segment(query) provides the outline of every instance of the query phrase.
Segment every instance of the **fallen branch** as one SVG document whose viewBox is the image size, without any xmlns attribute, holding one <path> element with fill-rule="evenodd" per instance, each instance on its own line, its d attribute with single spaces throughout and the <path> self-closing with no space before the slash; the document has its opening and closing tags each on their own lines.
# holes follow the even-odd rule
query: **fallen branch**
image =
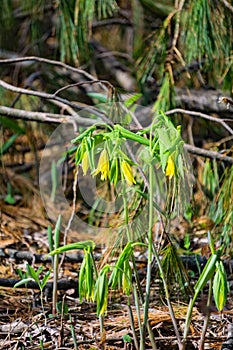
<svg viewBox="0 0 233 350">
<path fill-rule="evenodd" d="M 16 119 L 20 119 L 24 120 L 42 122 L 51 123 L 69 123 L 73 124 L 74 122 L 80 125 L 86 126 L 90 126 L 97 122 L 95 121 L 97 120 L 87 118 L 83 118 L 81 117 L 77 114 L 70 116 L 69 115 L 57 114 L 42 112 L 34 112 L 18 109 L 2 106 L 0 106 L 0 115 Z"/>
<path fill-rule="evenodd" d="M 228 109 L 223 103 L 219 103 L 219 99 L 223 96 L 223 92 L 219 90 L 205 89 L 184 89 L 175 87 L 175 100 L 176 106 L 190 110 L 193 110 L 206 113 L 216 113 L 226 115 L 232 115 L 232 105 Z"/>
<path fill-rule="evenodd" d="M 47 59 L 42 57 L 32 56 L 28 56 L 26 57 L 21 57 L 6 59 L 1 59 L 0 61 L 0 65 L 3 64 L 13 64 L 27 62 L 32 63 L 33 61 L 38 62 L 49 64 L 54 66 L 58 66 L 68 70 L 79 74 L 84 76 L 92 81 L 92 80 L 96 80 L 96 77 L 95 77 L 84 70 L 71 66 L 59 61 Z M 106 88 L 103 84 L 102 88 L 105 90 L 106 90 Z"/>
<path fill-rule="evenodd" d="M 233 164 L 233 157 L 226 156 L 222 154 L 217 152 L 204 149 L 200 148 L 187 144 L 185 144 L 184 147 L 188 152 L 197 155 L 202 156 L 202 157 L 214 159 L 232 164 Z"/>
<path fill-rule="evenodd" d="M 75 288 L 76 290 L 78 287 L 78 282 L 75 280 L 67 280 L 63 279 L 58 281 L 57 289 L 60 290 L 67 290 Z M 13 288 L 15 284 L 19 282 L 20 280 L 9 279 L 5 278 L 0 278 L 0 286 L 3 287 Z M 24 288 L 39 290 L 40 289 L 38 283 L 33 281 L 30 281 L 25 284 L 20 285 L 19 289 Z M 53 286 L 53 282 L 47 282 L 45 288 L 45 294 L 49 294 L 52 292 Z"/>
<path fill-rule="evenodd" d="M 52 258 L 46 254 L 35 254 L 28 251 L 19 251 L 15 249 L 7 248 L 3 249 L 0 249 L 0 258 L 10 259 L 9 258 L 17 260 L 25 260 L 31 263 L 36 263 L 51 264 Z M 186 268 L 195 272 L 199 272 L 199 269 L 203 269 L 207 261 L 205 257 L 190 255 L 186 256 L 181 257 L 183 263 Z M 80 263 L 83 261 L 84 255 L 82 252 L 75 252 L 71 253 L 66 253 L 64 262 L 73 262 Z M 94 253 L 94 259 L 98 261 L 103 256 L 99 253 Z M 233 261 L 228 261 L 226 264 L 226 269 L 229 270 L 231 265 L 233 265 Z M 136 260 L 137 263 L 142 263 L 142 260 Z M 158 270 L 156 263 L 154 271 Z M 59 257 L 62 258 L 62 256 Z"/>
<path fill-rule="evenodd" d="M 48 113 L 40 112 L 32 112 L 13 108 L 2 106 L 0 106 L 0 114 L 12 118 L 25 120 L 32 121 L 42 122 L 65 123 L 76 123 L 79 125 L 90 126 L 96 123 L 97 121 L 93 119 L 83 118 L 76 114 L 71 116 L 65 115 Z M 233 164 L 233 158 L 228 156 L 223 155 L 220 153 L 203 149 L 187 144 L 185 144 L 185 149 L 190 153 L 202 156 L 202 157 L 214 159 Z M 212 118 L 211 120 L 215 122 L 219 122 L 219 119 L 206 115 L 204 117 Z M 176 109 L 167 112 L 168 115 L 175 111 L 184 111 L 186 110 Z M 199 115 L 200 113 L 196 112 L 195 115 Z M 201 112 L 202 117 L 204 115 Z M 192 111 L 187 111 L 193 113 Z"/>
<path fill-rule="evenodd" d="M 15 249 L 12 249 L 7 248 L 3 249 L 0 249 L 0 257 L 3 258 L 9 258 L 19 260 L 25 260 L 29 262 L 40 263 L 51 263 L 52 259 L 51 258 L 48 254 L 35 254 L 28 251 L 19 251 Z M 79 252 L 75 252 L 71 253 L 66 253 L 65 260 L 65 262 L 82 262 L 83 260 L 84 254 Z M 96 253 L 95 258 L 96 260 L 100 259 L 100 254 Z"/>
<path fill-rule="evenodd" d="M 229 115 L 229 111 L 217 102 L 222 93 L 221 91 L 214 90 L 200 89 L 186 89 L 176 88 L 176 94 L 175 99 L 177 106 L 184 106 L 189 109 L 193 109 L 205 112 L 212 113 L 219 113 L 223 112 Z M 0 59 L 0 65 L 17 64 L 25 65 L 26 64 L 30 65 L 34 62 L 38 62 L 47 64 L 62 68 L 68 71 L 79 74 L 83 76 L 91 81 L 96 81 L 96 77 L 82 69 L 74 67 L 59 61 L 47 59 L 42 57 L 32 56 L 26 56 L 24 57 L 19 57 L 3 59 Z M 107 88 L 105 84 L 101 84 L 100 80 L 100 85 L 103 90 L 107 91 Z M 225 0 L 220 0 L 223 2 L 229 6 L 231 5 Z M 4 53 L 0 52 L 0 55 L 4 56 Z M 16 53 L 11 53 L 12 57 Z"/>
<path fill-rule="evenodd" d="M 229 9 L 233 14 L 233 6 L 226 0 L 221 0 L 221 1 L 225 6 L 225 8 L 226 6 L 228 10 Z"/>
<path fill-rule="evenodd" d="M 108 123 L 110 123 L 109 119 L 105 116 L 105 114 L 101 112 L 94 107 L 91 106 L 83 107 L 83 105 L 78 103 L 79 102 L 71 102 L 68 100 L 60 97 L 55 94 L 51 94 L 38 91 L 33 91 L 33 90 L 16 87 L 2 80 L 0 80 L 0 86 L 8 90 L 16 93 L 21 94 L 29 95 L 48 100 L 54 100 L 62 103 L 71 107 L 75 109 L 81 110 L 85 108 L 86 111 L 89 111 L 96 116 L 101 118 L 103 120 Z"/>
<path fill-rule="evenodd" d="M 170 110 L 165 113 L 167 115 L 175 114 L 177 113 L 186 114 L 195 117 L 199 117 L 216 123 L 220 124 L 232 135 L 233 135 L 233 131 L 226 123 L 224 119 L 222 119 L 210 116 L 210 115 L 195 111 L 192 111 L 180 108 L 177 108 Z M 233 118 L 232 121 L 233 123 Z"/>
</svg>

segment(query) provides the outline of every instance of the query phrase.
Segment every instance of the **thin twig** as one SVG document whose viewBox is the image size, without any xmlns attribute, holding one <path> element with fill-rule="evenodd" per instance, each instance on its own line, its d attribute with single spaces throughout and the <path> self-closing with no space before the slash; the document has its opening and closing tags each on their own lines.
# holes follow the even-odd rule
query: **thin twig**
<svg viewBox="0 0 233 350">
<path fill-rule="evenodd" d="M 52 65 L 61 67 L 73 72 L 77 73 L 84 76 L 92 81 L 92 80 L 96 80 L 96 77 L 83 70 L 82 69 L 71 66 L 59 61 L 47 59 L 42 57 L 34 56 L 24 56 L 26 57 L 22 57 L 7 59 L 0 60 L 0 64 L 14 64 L 22 62 L 27 62 L 29 61 L 34 62 L 32 61 L 40 62 Z M 106 88 L 103 84 L 103 86 L 101 86 L 105 91 L 106 89 Z"/>
<path fill-rule="evenodd" d="M 219 118 L 213 117 L 209 115 L 199 112 L 187 110 L 179 108 L 175 108 L 175 109 L 170 110 L 165 113 L 167 115 L 169 115 L 177 113 L 181 113 L 196 117 L 201 117 L 201 118 L 221 124 L 231 135 L 233 135 L 233 131 L 225 122 L 225 121 Z"/>
<path fill-rule="evenodd" d="M 188 152 L 194 154 L 207 158 L 209 158 L 218 160 L 223 161 L 228 163 L 233 164 L 233 157 L 226 156 L 222 154 L 217 152 L 204 149 L 200 148 L 187 144 L 185 144 L 184 147 Z"/>
<path fill-rule="evenodd" d="M 77 167 L 75 172 L 73 184 L 73 196 L 72 211 L 67 225 L 65 229 L 63 241 L 63 245 L 64 247 L 67 243 L 67 239 L 68 233 L 70 229 L 73 219 L 75 215 L 76 209 L 77 192 L 78 174 L 78 167 Z M 60 270 L 65 258 L 66 254 L 66 252 L 64 252 L 61 259 L 59 266 L 59 270 Z"/>
<path fill-rule="evenodd" d="M 119 25 L 123 26 L 122 25 L 131 27 L 132 25 L 132 24 L 129 19 L 121 18 L 109 18 L 111 19 L 107 19 L 99 21 L 93 21 L 92 26 L 92 28 L 96 28 L 106 26 Z"/>
<path fill-rule="evenodd" d="M 16 119 L 20 119 L 24 120 L 41 122 L 52 123 L 71 123 L 74 121 L 81 124 L 82 125 L 90 126 L 94 124 L 96 120 L 92 120 L 87 118 L 81 118 L 76 112 L 76 114 L 72 116 L 61 114 L 56 114 L 44 112 L 33 112 L 20 109 L 12 108 L 4 106 L 0 106 L 0 115 L 5 116 Z"/>
<path fill-rule="evenodd" d="M 175 25 L 175 30 L 172 42 L 172 48 L 173 50 L 176 46 L 179 35 L 180 21 L 180 17 L 182 9 L 184 5 L 185 0 L 181 0 L 178 7 L 177 11 L 177 15 Z"/>
<path fill-rule="evenodd" d="M 89 84 L 99 84 L 108 86 L 112 91 L 115 91 L 115 89 L 113 85 L 109 82 L 105 80 L 94 80 L 90 81 L 83 81 L 67 85 L 57 90 L 54 94 L 54 95 L 58 95 L 61 92 L 70 88 L 75 87 L 76 87 Z"/>
<path fill-rule="evenodd" d="M 75 109 L 81 110 L 84 109 L 82 105 L 77 102 L 71 102 L 68 100 L 52 94 L 36 91 L 31 90 L 22 88 L 16 87 L 2 80 L 0 80 L 0 86 L 8 90 L 17 93 L 19 93 L 34 96 L 48 100 L 53 100 L 58 101 Z M 87 106 L 84 110 L 89 111 L 103 120 L 108 123 L 110 123 L 109 119 L 106 117 L 104 113 L 99 111 L 95 107 Z"/>
<path fill-rule="evenodd" d="M 221 1 L 225 6 L 226 7 L 233 13 L 233 6 L 226 0 L 221 0 Z"/>
</svg>

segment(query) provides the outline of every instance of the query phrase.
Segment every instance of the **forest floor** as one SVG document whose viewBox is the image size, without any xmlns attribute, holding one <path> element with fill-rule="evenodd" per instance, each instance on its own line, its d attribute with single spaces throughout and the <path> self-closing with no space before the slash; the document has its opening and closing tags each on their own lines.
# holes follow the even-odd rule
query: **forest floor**
<svg viewBox="0 0 233 350">
<path fill-rule="evenodd" d="M 52 268 L 49 262 L 43 263 L 43 258 L 39 261 L 48 251 L 46 222 L 38 222 L 36 217 L 31 217 L 31 210 L 21 210 L 13 206 L 3 204 L 2 211 L 0 251 L 1 255 L 0 268 L 0 290 L 1 294 L 0 301 L 0 349 L 75 349 L 74 342 L 78 349 L 116 349 L 120 348 L 133 349 L 133 343 L 124 341 L 124 336 L 129 335 L 132 340 L 132 334 L 129 316 L 128 300 L 119 293 L 112 293 L 110 296 L 108 312 L 104 320 L 104 332 L 100 334 L 100 324 L 95 312 L 95 307 L 93 303 L 80 302 L 77 295 L 78 279 L 78 273 L 82 257 L 75 258 L 65 261 L 59 271 L 59 280 L 68 282 L 65 284 L 60 284 L 59 291 L 60 311 L 56 316 L 52 316 L 52 293 L 51 282 L 44 291 L 43 300 L 44 312 L 41 305 L 40 294 L 36 285 L 31 288 L 13 288 L 13 284 L 20 279 L 17 270 L 25 271 L 26 262 L 30 264 L 36 269 L 40 266 L 44 265 L 44 272 Z M 149 318 L 155 337 L 159 349 L 177 349 L 176 339 L 168 309 L 163 299 L 159 293 L 158 281 L 155 277 L 151 286 L 151 300 L 149 312 Z M 220 314 L 213 305 L 210 309 L 210 319 L 205 339 L 206 349 L 220 349 L 222 343 L 227 337 L 227 326 L 233 315 L 229 303 L 227 308 Z M 200 340 L 203 324 L 208 311 L 204 304 L 207 297 L 204 292 L 201 300 L 193 311 L 190 338 L 194 350 Z M 184 327 L 187 304 L 175 299 L 173 304 L 180 331 Z M 143 274 L 146 270 L 146 260 L 137 261 L 143 285 Z M 135 329 L 138 334 L 138 327 L 136 313 L 132 297 L 130 301 L 135 321 Z M 149 339 L 146 348 L 150 348 Z"/>
<path fill-rule="evenodd" d="M 12 186 L 20 190 L 14 197 L 14 204 L 9 204 L 1 198 L 0 258 L 0 348 L 9 350 L 28 349 L 120 349 L 135 349 L 129 315 L 131 305 L 136 333 L 139 338 L 137 312 L 134 305 L 133 295 L 128 299 L 119 292 L 111 292 L 109 298 L 108 312 L 104 319 L 104 330 L 100 333 L 100 325 L 93 303 L 80 302 L 77 292 L 78 286 L 78 273 L 82 259 L 82 254 L 68 256 L 60 267 L 59 272 L 58 311 L 56 315 L 52 315 L 52 292 L 53 270 L 43 292 L 43 306 L 41 302 L 40 293 L 36 283 L 14 288 L 14 284 L 20 280 L 19 271 L 24 274 L 28 263 L 36 270 L 43 265 L 42 275 L 51 268 L 51 261 L 45 257 L 49 250 L 47 232 L 49 221 L 46 216 L 38 188 L 29 176 L 5 167 L 0 174 L 4 179 L 8 179 Z M 221 349 L 221 344 L 227 339 L 227 328 L 232 319 L 233 309 L 229 298 L 227 304 L 222 313 L 218 312 L 215 306 L 206 307 L 207 293 L 204 290 L 193 312 L 189 338 L 190 342 L 186 349 L 193 349 L 198 348 L 204 323 L 209 314 L 208 328 L 205 337 L 205 349 Z M 149 321 L 153 331 L 158 349 L 178 349 L 172 322 L 166 302 L 160 289 L 158 279 L 155 270 L 151 286 L 151 298 L 149 308 Z M 175 314 L 181 335 L 184 328 L 188 300 L 184 300 L 177 289 L 172 299 Z M 195 248 L 200 248 L 205 256 L 205 244 L 201 247 L 202 236 L 205 242 L 208 230 L 208 218 L 203 217 L 201 222 L 207 221 L 204 231 L 197 227 L 194 235 L 198 238 Z M 146 262 L 146 256 L 142 255 L 136 258 L 142 287 L 145 288 Z M 88 238 L 74 231 L 68 238 L 68 243 Z M 103 246 L 97 246 L 96 259 L 99 260 L 106 252 Z M 178 231 L 186 231 L 185 222 L 181 222 Z M 151 346 L 148 338 L 146 348 L 150 350 Z M 193 280 L 199 277 L 192 271 Z M 229 280 L 231 280 L 231 269 L 229 268 Z"/>
</svg>

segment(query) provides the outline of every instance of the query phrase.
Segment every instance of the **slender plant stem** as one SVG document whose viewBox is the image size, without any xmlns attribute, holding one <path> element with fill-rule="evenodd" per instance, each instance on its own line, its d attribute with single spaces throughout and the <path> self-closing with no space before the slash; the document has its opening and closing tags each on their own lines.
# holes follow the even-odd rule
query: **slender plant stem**
<svg viewBox="0 0 233 350">
<path fill-rule="evenodd" d="M 127 306 L 128 308 L 128 312 L 130 323 L 131 328 L 133 336 L 134 343 L 136 350 L 139 350 L 139 346 L 137 337 L 135 329 L 133 314 L 132 309 L 129 301 Z"/>
<path fill-rule="evenodd" d="M 172 321 L 174 329 L 178 342 L 179 349 L 183 348 L 182 347 L 182 343 L 181 338 L 179 333 L 177 324 L 173 308 L 170 300 L 168 287 L 166 281 L 166 280 L 161 263 L 157 252 L 153 244 L 153 253 L 155 257 L 158 267 L 163 284 L 166 299 L 169 311 Z"/>
<path fill-rule="evenodd" d="M 139 295 L 141 303 L 142 305 L 144 302 L 144 298 L 143 293 L 140 282 L 137 269 L 135 258 L 133 254 L 132 255 L 132 260 L 134 273 L 135 275 L 135 279 L 138 290 Z"/>
<path fill-rule="evenodd" d="M 212 295 L 212 292 L 213 278 L 211 278 L 209 286 L 208 296 L 207 303 L 207 312 L 205 316 L 204 323 L 202 330 L 199 346 L 199 350 L 204 350 L 205 337 L 207 330 L 208 325 L 210 316 L 210 307 Z"/>
<path fill-rule="evenodd" d="M 43 296 L 43 290 L 40 286 L 40 298 L 41 302 L 42 312 L 44 316 L 45 320 L 45 327 L 47 324 L 47 320 L 44 307 Z"/>
<path fill-rule="evenodd" d="M 149 218 L 148 239 L 148 260 L 147 267 L 146 286 L 146 290 L 144 306 L 144 310 L 143 327 L 142 332 L 143 330 L 143 336 L 140 343 L 140 350 L 144 350 L 145 348 L 145 335 L 146 327 L 148 320 L 148 310 L 149 306 L 150 290 L 151 276 L 152 264 L 152 260 L 153 238 L 153 231 L 152 233 L 153 227 L 153 193 L 152 189 L 153 179 L 153 164 L 151 163 L 149 167 L 149 183 L 150 187 L 149 196 Z"/>
<path fill-rule="evenodd" d="M 121 174 L 122 183 L 123 189 L 123 197 L 124 213 L 126 229 L 127 239 L 129 241 L 131 241 L 131 239 L 129 227 L 129 223 L 128 206 L 127 199 L 123 174 Z M 146 326 L 140 327 L 140 319 L 138 319 L 140 332 L 140 350 L 142 341 L 145 345 L 145 330 L 143 333 L 143 328 L 147 327 L 151 343 L 153 350 L 156 350 L 157 348 L 153 338 L 153 333 L 150 326 L 149 322 L 146 322 Z M 133 253 L 132 256 L 132 260 L 136 283 L 138 290 L 140 298 L 142 305 L 144 302 L 144 298 L 139 279 L 135 259 Z M 153 220 L 153 214 L 152 216 L 152 222 Z M 139 313 L 139 318 L 140 316 L 140 311 Z"/>
<path fill-rule="evenodd" d="M 103 315 L 99 315 L 99 320 L 100 328 L 100 332 L 103 333 L 104 329 L 104 322 Z"/>
<path fill-rule="evenodd" d="M 138 325 L 140 334 L 140 337 L 142 337 L 142 328 L 141 321 L 140 312 L 140 308 L 138 294 L 136 286 L 134 285 L 133 287 L 134 297 L 136 309 L 138 321 Z"/>
<path fill-rule="evenodd" d="M 53 295 L 52 312 L 53 316 L 57 315 L 56 314 L 57 297 L 57 293 L 58 275 L 58 259 L 59 255 L 57 253 L 54 257 L 53 264 Z"/>
<path fill-rule="evenodd" d="M 78 347 L 77 340 L 74 327 L 72 319 L 72 317 L 70 314 L 70 328 L 73 342 L 74 346 L 74 349 L 77 350 L 78 350 Z"/>
<path fill-rule="evenodd" d="M 191 320 L 191 317 L 193 308 L 196 298 L 196 293 L 192 299 L 190 299 L 190 300 L 186 317 L 185 327 L 184 330 L 183 341 L 181 350 L 185 350 L 186 341 L 188 333 Z"/>
<path fill-rule="evenodd" d="M 140 283 L 138 276 L 135 260 L 133 255 L 132 258 L 134 265 L 135 277 L 136 283 L 138 290 L 138 292 L 137 292 L 135 284 L 134 287 L 134 292 L 135 304 L 137 312 L 138 323 L 139 327 L 140 336 L 141 340 L 143 336 L 143 331 L 142 333 L 143 328 L 141 323 L 140 314 L 139 298 L 142 305 L 144 304 L 144 298 Z M 154 338 L 153 332 L 151 326 L 149 322 L 147 322 L 147 328 L 151 344 L 151 346 L 153 350 L 157 350 L 157 347 Z M 138 295 L 137 293 L 139 293 L 139 297 L 138 299 Z"/>
<path fill-rule="evenodd" d="M 140 334 L 140 339 L 144 338 L 143 337 L 143 328 L 141 322 L 140 311 L 139 300 L 136 287 L 134 284 L 134 296 L 136 309 L 138 321 L 138 325 Z M 149 322 L 147 322 L 147 328 L 151 345 L 152 350 L 157 350 L 157 347 L 155 342 L 154 337 L 153 331 Z"/>
<path fill-rule="evenodd" d="M 54 257 L 53 262 L 53 295 L 52 313 L 54 317 L 56 314 L 57 298 L 57 294 L 58 276 L 58 270 L 59 256 L 57 253 Z M 61 215 L 59 215 L 59 216 L 56 223 L 54 235 L 54 249 L 56 249 L 59 247 L 60 235 L 61 219 Z"/>
</svg>

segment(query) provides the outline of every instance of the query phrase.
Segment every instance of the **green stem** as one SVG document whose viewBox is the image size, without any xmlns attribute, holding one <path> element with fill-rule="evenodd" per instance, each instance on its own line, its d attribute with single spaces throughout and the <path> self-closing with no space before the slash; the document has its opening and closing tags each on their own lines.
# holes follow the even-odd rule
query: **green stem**
<svg viewBox="0 0 233 350">
<path fill-rule="evenodd" d="M 57 293 L 58 275 L 58 259 L 59 255 L 57 253 L 54 257 L 53 264 L 53 295 L 52 312 L 53 316 L 57 315 L 56 314 L 57 298 Z"/>
<path fill-rule="evenodd" d="M 99 319 L 100 329 L 101 338 L 103 337 L 104 331 L 104 317 L 103 315 L 99 315 Z M 101 343 L 99 348 L 102 350 L 106 349 L 105 348 L 105 342 L 102 343 L 102 345 Z"/>
<path fill-rule="evenodd" d="M 174 312 L 170 299 L 169 292 L 162 266 L 160 261 L 159 256 L 153 244 L 153 253 L 155 257 L 158 267 L 163 284 L 166 299 L 169 311 L 172 321 L 174 329 L 178 342 L 179 349 L 182 349 L 182 343 L 181 338 L 179 333 L 177 324 Z"/>
<path fill-rule="evenodd" d="M 54 317 L 56 315 L 57 297 L 58 297 L 57 294 L 58 274 L 58 270 L 59 256 L 60 255 L 56 254 L 53 259 L 53 275 L 54 273 L 53 280 L 53 298 L 52 313 Z M 59 215 L 59 216 L 56 223 L 54 235 L 54 249 L 57 249 L 59 246 L 60 237 L 61 219 L 61 215 Z"/>
<path fill-rule="evenodd" d="M 119 125 L 115 125 L 115 130 L 119 131 L 120 135 L 125 138 L 130 140 L 135 141 L 143 145 L 150 146 L 150 141 L 147 139 L 130 131 L 126 129 L 125 129 Z"/>
<path fill-rule="evenodd" d="M 78 350 L 78 347 L 77 340 L 74 327 L 72 317 L 70 314 L 70 326 L 72 338 L 74 346 L 74 349 L 77 350 Z"/>
<path fill-rule="evenodd" d="M 127 304 L 128 309 L 128 312 L 130 323 L 131 328 L 133 336 L 134 343 L 136 350 L 140 350 L 139 349 L 138 341 L 135 329 L 134 320 L 132 309 L 130 303 L 130 301 L 128 301 L 128 306 Z"/>
<path fill-rule="evenodd" d="M 149 196 L 149 218 L 148 239 L 148 260 L 147 267 L 146 286 L 146 290 L 144 306 L 143 330 L 143 336 L 140 343 L 140 350 L 144 350 L 145 348 L 145 335 L 146 327 L 148 320 L 148 310 L 149 306 L 150 290 L 151 276 L 152 264 L 152 260 L 153 238 L 153 193 L 152 189 L 153 185 L 153 164 L 151 163 L 149 167 L 149 183 L 150 187 Z"/>
<path fill-rule="evenodd" d="M 45 327 L 47 324 L 47 320 L 44 307 L 43 296 L 43 290 L 39 285 L 40 289 L 40 296 L 41 302 L 42 312 L 44 316 L 45 320 Z"/>
<path fill-rule="evenodd" d="M 210 317 L 210 309 L 212 294 L 213 280 L 213 276 L 210 281 L 208 294 L 207 305 L 207 311 L 205 317 L 203 326 L 200 341 L 199 346 L 199 350 L 204 350 L 205 338 L 205 337 L 207 330 Z"/>
<path fill-rule="evenodd" d="M 186 318 L 184 333 L 183 338 L 183 343 L 185 343 L 187 338 L 188 333 L 191 320 L 191 317 L 193 308 L 197 295 L 196 293 L 192 299 L 190 299 L 190 300 L 187 313 Z"/>
</svg>

